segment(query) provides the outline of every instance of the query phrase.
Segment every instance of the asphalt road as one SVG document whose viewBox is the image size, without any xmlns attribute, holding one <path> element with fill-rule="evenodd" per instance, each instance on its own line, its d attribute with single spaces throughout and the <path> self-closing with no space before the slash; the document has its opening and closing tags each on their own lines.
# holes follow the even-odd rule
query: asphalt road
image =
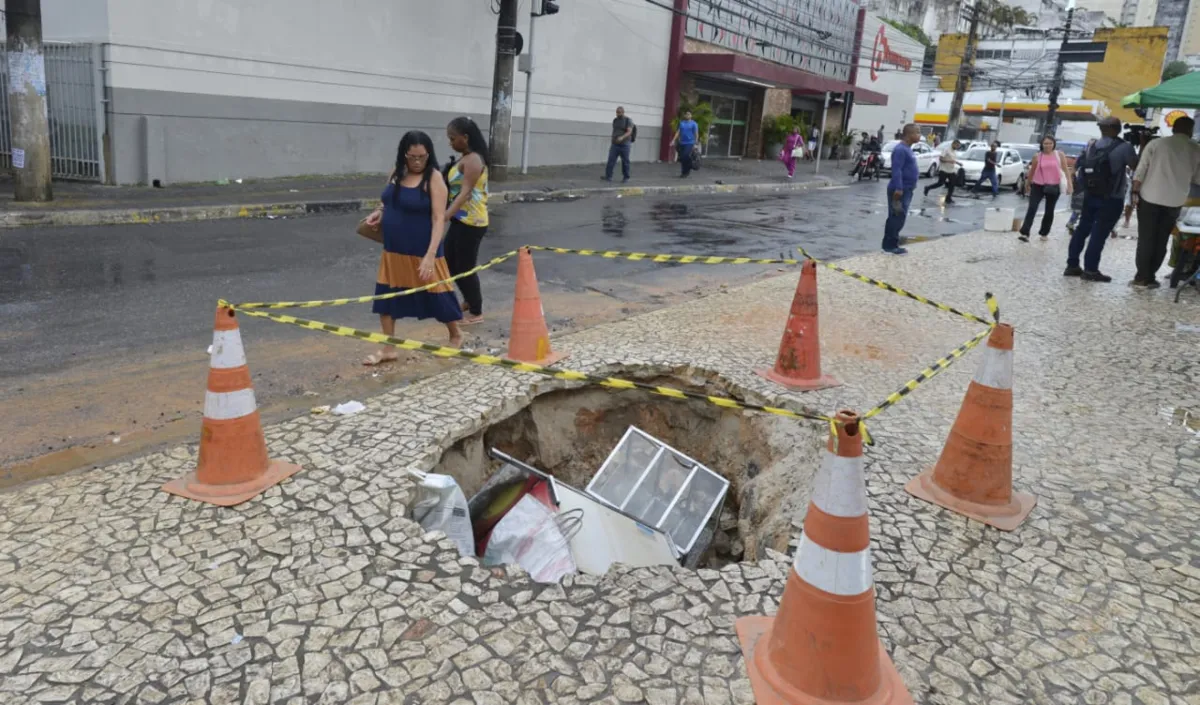
<svg viewBox="0 0 1200 705">
<path fill-rule="evenodd" d="M 335 298 L 371 293 L 378 259 L 377 246 L 354 235 L 355 216 L 309 218 L 62 229 L 34 228 L 0 233 L 0 406 L 0 486 L 66 471 L 169 442 L 196 437 L 216 299 L 246 302 Z M 526 244 L 684 254 L 792 257 L 798 244 L 822 259 L 843 257 L 879 248 L 885 212 L 882 183 L 856 183 L 785 196 L 592 199 L 506 205 L 495 209 L 481 260 Z M 242 326 L 261 410 L 268 420 L 306 412 L 313 405 L 363 398 L 454 364 L 411 353 L 402 364 L 367 370 L 359 362 L 372 350 L 360 342 L 243 317 Z M 537 253 L 535 261 L 549 323 L 554 331 L 571 330 L 621 318 L 783 270 L 779 267 L 670 265 Z M 979 229 L 990 198 L 941 207 L 939 195 L 924 200 L 917 194 L 905 235 L 931 238 Z M 510 261 L 483 275 L 486 323 L 469 329 L 467 347 L 504 350 L 516 263 Z M 374 330 L 378 324 L 367 305 L 303 310 L 305 317 Z M 398 325 L 399 336 L 443 342 L 446 330 L 434 322 Z M 1011 193 L 1000 196 L 1001 204 L 1022 206 Z"/>
</svg>

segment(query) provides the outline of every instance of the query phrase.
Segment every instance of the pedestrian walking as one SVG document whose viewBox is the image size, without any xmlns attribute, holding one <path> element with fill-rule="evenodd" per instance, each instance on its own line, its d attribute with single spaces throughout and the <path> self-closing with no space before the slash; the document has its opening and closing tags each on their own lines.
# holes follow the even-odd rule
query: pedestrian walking
<svg viewBox="0 0 1200 705">
<path fill-rule="evenodd" d="M 1126 168 L 1137 164 L 1137 156 L 1132 146 L 1119 138 L 1121 120 L 1110 116 L 1098 120 L 1102 137 L 1079 157 L 1077 167 L 1087 192 L 1080 217 L 1069 244 L 1067 265 L 1063 276 L 1078 276 L 1087 281 L 1110 282 L 1112 277 L 1101 273 L 1098 266 L 1109 234 L 1121 216 L 1124 200 Z M 1079 265 L 1083 253 L 1083 267 Z"/>
<path fill-rule="evenodd" d="M 487 144 L 478 125 L 470 117 L 457 117 L 447 125 L 447 137 L 451 146 L 462 157 L 449 168 L 447 176 L 449 204 L 445 216 L 450 222 L 445 244 L 445 254 L 450 274 L 455 277 L 477 267 L 479 248 L 489 226 L 488 200 L 489 190 Z M 463 298 L 461 309 L 466 312 L 462 321 L 463 326 L 482 322 L 482 293 L 478 274 L 471 274 L 456 281 Z"/>
<path fill-rule="evenodd" d="M 1047 135 L 1042 138 L 1040 150 L 1032 159 L 1025 178 L 1025 188 L 1029 198 L 1027 210 L 1019 236 L 1019 241 L 1028 242 L 1032 225 L 1041 202 L 1045 199 L 1045 208 L 1038 234 L 1043 238 L 1047 238 L 1053 223 L 1055 207 L 1061 194 L 1062 183 L 1066 183 L 1068 196 L 1073 195 L 1073 180 L 1065 177 L 1068 171 L 1064 154 L 1056 149 L 1057 144 L 1055 136 Z"/>
<path fill-rule="evenodd" d="M 797 162 L 797 151 L 802 159 L 805 154 L 804 143 L 804 139 L 799 125 L 795 125 L 791 134 L 787 137 L 783 148 L 780 153 L 780 159 L 787 168 L 787 178 L 792 179 L 794 175 Z"/>
<path fill-rule="evenodd" d="M 400 140 L 394 170 L 381 196 L 381 205 L 367 217 L 367 224 L 381 228 L 384 247 L 376 279 L 375 295 L 392 294 L 450 278 L 442 244 L 445 227 L 445 205 L 448 197 L 447 187 L 439 172 L 432 141 L 425 132 L 409 131 Z M 382 332 L 388 336 L 394 336 L 396 318 L 435 319 L 447 325 L 450 347 L 461 347 L 462 337 L 458 325 L 463 316 L 450 283 L 442 283 L 426 291 L 374 301 L 372 311 L 380 316 Z M 397 348 L 386 346 L 364 360 L 364 365 L 372 366 L 398 359 Z"/>
<path fill-rule="evenodd" d="M 953 194 L 959 163 L 956 153 L 961 149 L 961 143 L 956 140 L 950 144 L 946 144 L 939 155 L 938 179 L 936 183 L 925 187 L 923 194 L 927 197 L 931 190 L 946 186 L 947 192 L 944 204 L 953 204 Z"/>
<path fill-rule="evenodd" d="M 887 185 L 888 203 L 888 213 L 882 247 L 885 252 L 898 255 L 906 254 L 907 250 L 900 246 L 900 233 L 904 226 L 911 203 L 912 196 L 919 178 L 919 168 L 910 146 L 920 140 L 919 128 L 911 123 L 904 126 L 901 131 L 901 141 L 893 149 L 891 160 L 891 177 Z"/>
<path fill-rule="evenodd" d="M 1132 181 L 1132 201 L 1136 207 L 1139 220 L 1136 258 L 1137 274 L 1131 283 L 1136 286 L 1158 288 L 1157 272 L 1165 258 L 1172 231 L 1193 183 L 1200 183 L 1200 145 L 1191 139 L 1195 123 L 1191 117 L 1180 117 L 1172 124 L 1172 135 L 1150 141 L 1143 149 Z"/>
<path fill-rule="evenodd" d="M 884 141 L 885 125 L 881 125 L 876 134 L 876 138 L 881 145 Z"/>
<path fill-rule="evenodd" d="M 619 105 L 616 109 L 616 117 L 612 123 L 612 139 L 606 165 L 604 180 L 611 181 L 617 159 L 621 159 L 623 182 L 628 182 L 631 177 L 630 163 L 631 145 L 635 138 L 636 128 L 632 120 L 625 115 L 625 109 Z"/>
<path fill-rule="evenodd" d="M 672 142 L 676 145 L 678 157 L 681 167 L 681 178 L 688 177 L 693 168 L 693 154 L 698 141 L 698 124 L 693 120 L 691 111 L 685 111 L 673 138 Z"/>
<path fill-rule="evenodd" d="M 986 153 L 984 166 L 976 183 L 972 186 L 971 190 L 972 194 L 985 180 L 989 180 L 991 184 L 993 198 L 997 198 L 999 191 L 999 185 L 997 171 L 999 142 L 993 141 L 990 145 L 989 151 Z"/>
<path fill-rule="evenodd" d="M 817 153 L 821 132 L 821 128 L 815 124 L 811 129 L 807 146 L 808 158 L 814 161 L 817 157 Z"/>
</svg>

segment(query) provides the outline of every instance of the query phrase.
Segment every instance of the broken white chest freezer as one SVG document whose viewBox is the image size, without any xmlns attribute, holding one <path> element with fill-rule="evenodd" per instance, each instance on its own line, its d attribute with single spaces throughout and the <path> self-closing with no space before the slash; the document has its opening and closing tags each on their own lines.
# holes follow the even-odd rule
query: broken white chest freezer
<svg viewBox="0 0 1200 705">
<path fill-rule="evenodd" d="M 678 560 L 688 556 L 696 557 L 707 547 L 707 540 L 697 544 L 710 520 L 719 514 L 729 487 L 728 481 L 697 461 L 639 429 L 631 425 L 585 490 L 588 494 L 666 535 L 671 541 Z"/>
</svg>

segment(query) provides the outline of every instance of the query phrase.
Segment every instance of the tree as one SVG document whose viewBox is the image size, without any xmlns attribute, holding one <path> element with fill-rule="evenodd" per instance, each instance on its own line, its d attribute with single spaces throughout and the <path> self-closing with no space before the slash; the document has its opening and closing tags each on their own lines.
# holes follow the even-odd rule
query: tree
<svg viewBox="0 0 1200 705">
<path fill-rule="evenodd" d="M 884 22 L 906 35 L 926 46 L 930 46 L 934 43 L 925 33 L 922 28 L 914 24 L 905 22 L 892 20 L 884 18 L 880 18 Z"/>
<path fill-rule="evenodd" d="M 1189 73 L 1190 69 L 1186 62 L 1176 60 L 1169 63 L 1165 67 L 1162 74 L 1162 81 L 1167 81 Z"/>
</svg>

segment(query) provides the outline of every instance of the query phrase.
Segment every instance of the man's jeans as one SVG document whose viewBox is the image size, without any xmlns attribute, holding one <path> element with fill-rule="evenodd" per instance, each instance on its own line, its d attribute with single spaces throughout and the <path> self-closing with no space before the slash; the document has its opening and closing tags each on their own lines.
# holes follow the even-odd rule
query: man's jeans
<svg viewBox="0 0 1200 705">
<path fill-rule="evenodd" d="M 686 177 L 692 170 L 692 155 L 695 145 L 679 143 L 677 146 L 678 159 L 681 166 L 681 176 Z"/>
<path fill-rule="evenodd" d="M 1137 211 L 1138 217 L 1138 241 L 1136 255 L 1137 272 L 1136 279 L 1143 282 L 1154 281 L 1165 258 L 1173 229 L 1182 208 L 1164 206 L 1147 201 L 1143 198 L 1139 202 Z"/>
<path fill-rule="evenodd" d="M 1088 195 L 1085 200 L 1081 215 L 1070 240 L 1067 263 L 1069 267 L 1078 267 L 1086 242 L 1086 252 L 1084 256 L 1083 269 L 1087 272 L 1098 272 L 1102 252 L 1110 233 L 1116 225 L 1123 211 L 1124 201 L 1122 197 L 1110 198 Z"/>
<path fill-rule="evenodd" d="M 889 191 L 887 203 L 888 213 L 885 225 L 885 232 L 882 244 L 884 250 L 892 250 L 900 247 L 900 231 L 904 227 L 913 196 L 914 189 L 904 189 L 901 193 L 900 205 L 901 211 L 896 214 L 894 207 L 895 191 Z"/>
<path fill-rule="evenodd" d="M 631 144 L 627 141 L 617 144 L 615 143 L 610 146 L 605 173 L 605 179 L 611 180 L 617 159 L 620 157 L 622 164 L 623 179 L 628 180 L 631 178 L 630 173 L 630 162 Z"/>
<path fill-rule="evenodd" d="M 998 177 L 996 171 L 984 171 L 970 191 L 974 192 L 985 180 L 990 180 L 993 196 L 998 195 L 999 189 Z"/>
</svg>

